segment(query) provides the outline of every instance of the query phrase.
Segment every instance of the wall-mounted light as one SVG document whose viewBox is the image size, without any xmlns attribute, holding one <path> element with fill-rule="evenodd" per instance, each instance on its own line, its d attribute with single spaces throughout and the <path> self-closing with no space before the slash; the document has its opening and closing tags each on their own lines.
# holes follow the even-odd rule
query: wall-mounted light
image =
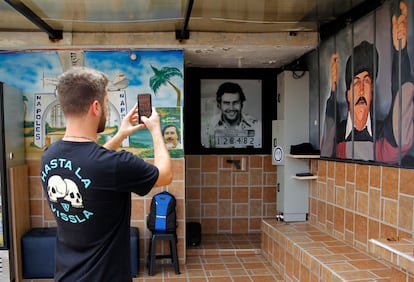
<svg viewBox="0 0 414 282">
<path fill-rule="evenodd" d="M 135 52 L 130 51 L 130 58 L 133 62 L 134 61 L 137 59 L 137 56 Z"/>
<path fill-rule="evenodd" d="M 238 64 L 238 68 L 242 68 L 242 61 L 243 57 L 238 57 L 237 60 L 238 58 L 237 66 Z"/>
</svg>

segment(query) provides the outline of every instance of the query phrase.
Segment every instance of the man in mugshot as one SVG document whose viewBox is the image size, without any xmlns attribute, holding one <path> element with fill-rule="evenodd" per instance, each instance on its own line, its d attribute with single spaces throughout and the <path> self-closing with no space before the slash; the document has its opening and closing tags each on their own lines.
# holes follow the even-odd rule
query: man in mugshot
<svg viewBox="0 0 414 282">
<path fill-rule="evenodd" d="M 261 146 L 261 122 L 255 118 L 243 112 L 243 105 L 246 100 L 245 94 L 239 84 L 231 82 L 226 82 L 220 85 L 216 93 L 216 100 L 217 106 L 220 111 L 218 115 L 213 116 L 207 125 L 204 139 L 203 146 L 207 148 L 256 148 Z"/>
</svg>

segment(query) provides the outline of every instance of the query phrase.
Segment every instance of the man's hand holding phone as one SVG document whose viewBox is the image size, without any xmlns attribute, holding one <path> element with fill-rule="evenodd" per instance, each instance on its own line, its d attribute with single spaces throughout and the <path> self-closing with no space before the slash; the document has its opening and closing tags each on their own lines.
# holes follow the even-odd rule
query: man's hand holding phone
<svg viewBox="0 0 414 282">
<path fill-rule="evenodd" d="M 138 112 L 139 118 L 139 123 L 143 123 L 142 119 L 140 118 L 144 116 L 148 118 L 151 116 L 152 112 L 152 103 L 151 94 L 146 93 L 144 94 L 138 94 L 137 97 Z"/>
</svg>

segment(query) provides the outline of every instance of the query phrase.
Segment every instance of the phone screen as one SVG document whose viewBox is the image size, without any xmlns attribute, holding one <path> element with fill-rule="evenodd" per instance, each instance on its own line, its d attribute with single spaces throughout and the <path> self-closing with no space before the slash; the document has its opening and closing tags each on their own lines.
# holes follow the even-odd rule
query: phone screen
<svg viewBox="0 0 414 282">
<path fill-rule="evenodd" d="M 151 94 L 146 93 L 144 94 L 138 94 L 137 97 L 138 103 L 138 107 L 139 123 L 143 123 L 141 119 L 142 116 L 150 117 L 152 113 L 152 105 Z"/>
</svg>

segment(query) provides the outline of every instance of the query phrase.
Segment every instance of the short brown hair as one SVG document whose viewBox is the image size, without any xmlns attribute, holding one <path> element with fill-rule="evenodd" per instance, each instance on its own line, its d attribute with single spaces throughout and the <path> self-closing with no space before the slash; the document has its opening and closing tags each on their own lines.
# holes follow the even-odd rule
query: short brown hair
<svg viewBox="0 0 414 282">
<path fill-rule="evenodd" d="M 106 93 L 106 89 L 108 82 L 108 77 L 103 73 L 94 69 L 85 67 L 73 67 L 58 77 L 57 96 L 65 115 L 78 115 L 87 113 L 88 109 L 92 102 L 96 100 L 103 105 Z"/>
</svg>

